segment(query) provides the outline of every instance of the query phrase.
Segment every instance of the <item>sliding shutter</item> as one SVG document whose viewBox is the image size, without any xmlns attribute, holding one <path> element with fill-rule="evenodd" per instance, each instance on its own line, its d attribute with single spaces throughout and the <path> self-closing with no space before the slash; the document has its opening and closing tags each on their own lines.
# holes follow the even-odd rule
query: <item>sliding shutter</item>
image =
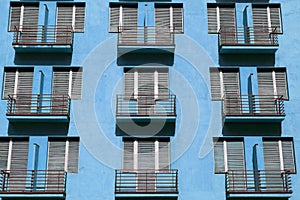
<svg viewBox="0 0 300 200">
<path fill-rule="evenodd" d="M 177 33 L 182 33 L 184 32 L 183 27 L 183 5 L 181 4 L 174 4 L 173 6 L 172 4 L 173 12 L 173 24 L 174 32 Z"/>
<path fill-rule="evenodd" d="M 39 4 L 24 4 L 24 8 L 23 21 L 23 25 L 24 27 L 29 26 L 32 28 L 36 28 L 38 24 L 38 18 L 39 8 Z"/>
<path fill-rule="evenodd" d="M 69 94 L 69 86 L 70 70 L 69 68 L 63 69 L 65 68 L 54 68 L 53 71 L 53 76 L 52 89 L 52 93 L 55 94 Z"/>
<path fill-rule="evenodd" d="M 78 166 L 79 148 L 79 138 L 72 138 L 68 139 L 69 143 L 68 152 L 68 168 L 67 168 L 69 173 L 77 173 L 78 171 Z"/>
<path fill-rule="evenodd" d="M 155 26 L 169 28 L 171 26 L 170 21 L 170 16 L 171 18 L 170 11 L 170 6 L 162 5 L 155 5 Z"/>
<path fill-rule="evenodd" d="M 224 141 L 222 140 L 218 140 L 214 138 L 214 169 L 215 173 L 225 173 L 225 169 L 224 152 Z"/>
<path fill-rule="evenodd" d="M 69 4 L 58 4 L 57 9 L 57 27 L 61 29 L 66 28 L 72 27 L 73 9 L 73 5 Z"/>
<path fill-rule="evenodd" d="M 82 68 L 72 68 L 72 81 L 71 88 L 72 86 L 71 91 L 71 97 L 73 100 L 77 100 L 81 99 L 82 85 Z"/>
<path fill-rule="evenodd" d="M 7 99 L 8 97 L 8 95 L 14 94 L 15 81 L 16 75 L 16 69 L 5 68 L 4 77 L 3 95 L 2 97 L 3 99 Z"/>
<path fill-rule="evenodd" d="M 271 25 L 272 27 L 276 27 L 276 32 L 278 33 L 282 33 L 281 16 L 280 5 L 278 4 L 273 4 L 275 5 L 270 5 L 270 13 Z"/>
<path fill-rule="evenodd" d="M 169 93 L 169 76 L 168 69 L 159 69 L 157 70 L 158 74 L 158 94 L 164 95 L 168 95 Z"/>
<path fill-rule="evenodd" d="M 220 70 L 217 68 L 210 68 L 210 82 L 211 96 L 212 100 L 221 100 L 222 98 L 221 84 L 220 75 Z"/>
<path fill-rule="evenodd" d="M 134 141 L 124 141 L 123 144 L 123 169 L 127 170 L 131 170 L 134 169 Z"/>
<path fill-rule="evenodd" d="M 129 97 L 133 96 L 134 92 L 134 70 L 130 69 L 129 70 L 124 72 L 124 92 L 125 96 Z"/>
<path fill-rule="evenodd" d="M 208 26 L 208 33 L 218 33 L 219 29 L 218 31 L 218 21 L 217 10 L 217 6 L 212 4 L 207 4 L 207 10 Z"/>
<path fill-rule="evenodd" d="M 56 139 L 52 139 L 52 141 L 49 137 L 48 146 L 48 170 L 65 170 L 65 156 L 66 144 L 66 140 L 62 139 L 60 140 Z"/>
<path fill-rule="evenodd" d="M 75 12 L 75 30 L 73 31 L 78 32 L 84 32 L 85 16 L 85 4 L 75 4 L 76 9 Z"/>
<path fill-rule="evenodd" d="M 123 26 L 132 27 L 134 28 L 137 27 L 138 13 L 138 9 L 137 4 L 110 4 L 110 27 L 109 31 L 112 32 L 118 32 L 119 30 L 119 26 Z"/>
<path fill-rule="evenodd" d="M 181 4 L 170 4 L 164 5 L 160 4 L 156 4 L 155 7 L 155 25 L 159 27 L 171 28 L 172 31 L 173 29 L 175 33 L 183 33 L 183 5 Z"/>
<path fill-rule="evenodd" d="M 144 95 L 147 96 L 153 96 L 154 94 L 154 71 L 150 69 L 142 69 L 138 71 L 138 94 L 142 96 Z"/>
<path fill-rule="evenodd" d="M 169 142 L 165 141 L 159 141 L 159 169 L 167 170 L 170 169 L 170 153 Z"/>
<path fill-rule="evenodd" d="M 153 141 L 138 141 L 138 169 L 155 169 L 155 145 Z"/>
<path fill-rule="evenodd" d="M 219 6 L 220 25 L 220 28 L 225 27 L 230 27 L 233 31 L 235 30 L 236 22 L 235 11 L 235 7 L 233 6 Z"/>
<path fill-rule="evenodd" d="M 120 26 L 119 22 L 120 16 L 120 5 L 116 4 L 110 4 L 110 27 L 109 32 L 118 32 L 118 26 Z"/>
<path fill-rule="evenodd" d="M 255 27 L 269 27 L 268 16 L 267 7 L 265 6 L 261 6 L 253 5 L 252 8 L 253 25 Z"/>
<path fill-rule="evenodd" d="M 137 27 L 137 22 L 138 16 L 137 5 L 123 5 L 123 11 L 122 22 L 123 22 L 122 26 L 133 27 L 133 28 Z"/>
<path fill-rule="evenodd" d="M 0 170 L 6 170 L 7 168 L 8 160 L 9 144 L 9 139 L 3 138 L 1 138 L 0 141 Z"/>
<path fill-rule="evenodd" d="M 283 95 L 284 100 L 285 99 L 288 99 L 288 94 L 287 83 L 287 79 L 286 72 L 285 68 L 281 68 L 279 69 L 280 68 L 276 69 L 275 73 L 276 87 L 277 95 Z"/>
<path fill-rule="evenodd" d="M 291 139 L 287 139 L 285 140 L 281 140 L 282 149 L 282 153 L 283 159 L 284 170 L 288 170 L 292 173 L 296 173 L 295 161 L 294 154 L 294 149 L 293 140 Z"/>
<path fill-rule="evenodd" d="M 258 68 L 258 87 L 259 95 L 274 95 L 274 91 L 273 80 L 272 71 L 268 70 L 259 70 Z"/>
<path fill-rule="evenodd" d="M 10 10 L 10 20 L 9 31 L 14 31 L 16 27 L 17 29 L 20 24 L 21 8 L 21 4 L 17 3 L 11 3 Z"/>
<path fill-rule="evenodd" d="M 19 73 L 18 77 L 18 81 L 17 94 L 30 94 L 32 93 L 33 75 L 33 71 L 30 69 L 18 69 Z"/>
</svg>

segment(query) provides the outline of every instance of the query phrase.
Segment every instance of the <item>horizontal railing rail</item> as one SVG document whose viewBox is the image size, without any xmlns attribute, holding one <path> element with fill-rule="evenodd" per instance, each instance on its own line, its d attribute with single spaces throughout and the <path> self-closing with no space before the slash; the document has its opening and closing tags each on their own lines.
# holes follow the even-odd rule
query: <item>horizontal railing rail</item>
<svg viewBox="0 0 300 200">
<path fill-rule="evenodd" d="M 10 194 L 8 193 L 15 194 L 66 194 L 66 171 L 50 170 L 0 170 L 0 193 L 4 194 L 5 193 Z"/>
<path fill-rule="evenodd" d="M 169 193 L 178 194 L 178 170 L 174 169 L 169 170 L 115 170 L 115 193 L 133 193 L 131 194 L 138 193 Z"/>
<path fill-rule="evenodd" d="M 226 175 L 226 185 L 227 193 L 292 193 L 292 186 L 290 172 L 288 171 L 273 170 L 267 171 L 259 170 L 245 171 L 233 170 L 228 172 Z"/>
<path fill-rule="evenodd" d="M 160 95 L 156 96 L 154 95 L 150 95 L 146 96 L 146 95 L 131 96 L 121 95 L 117 95 L 116 110 L 116 115 L 119 116 L 175 116 L 176 114 L 176 95 L 171 94 L 173 95 Z"/>
<path fill-rule="evenodd" d="M 284 106 L 284 101 L 283 96 L 279 95 L 239 95 L 241 96 L 225 97 L 223 100 L 223 114 L 226 116 L 247 116 L 247 115 L 251 116 L 255 116 L 259 115 L 264 116 L 283 116 L 285 115 Z"/>
<path fill-rule="evenodd" d="M 278 35 L 276 27 L 257 26 L 251 27 L 246 26 L 244 27 L 224 26 L 220 28 L 219 33 L 219 44 L 220 46 L 229 45 L 259 45 L 273 46 L 277 46 L 278 44 Z"/>
<path fill-rule="evenodd" d="M 49 115 L 58 116 L 69 116 L 70 109 L 70 105 L 71 101 L 69 95 L 65 94 L 14 94 L 12 95 L 8 95 L 7 111 L 5 115 L 22 115 L 26 116 L 30 115 L 35 116 L 45 116 Z"/>
<path fill-rule="evenodd" d="M 22 26 L 16 26 L 14 30 L 13 45 L 67 45 L 72 46 L 73 42 L 73 31 L 72 26 L 62 26 L 46 25 L 48 26 L 42 25 L 24 25 Z"/>
<path fill-rule="evenodd" d="M 171 28 L 170 27 L 154 26 L 121 26 L 119 27 L 118 40 L 118 45 L 125 46 L 174 46 L 174 34 Z"/>
</svg>

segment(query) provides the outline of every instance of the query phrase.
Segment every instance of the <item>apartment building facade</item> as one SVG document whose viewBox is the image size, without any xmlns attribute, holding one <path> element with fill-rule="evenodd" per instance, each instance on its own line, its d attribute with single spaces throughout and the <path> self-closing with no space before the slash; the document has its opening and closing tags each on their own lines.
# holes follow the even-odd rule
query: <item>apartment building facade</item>
<svg viewBox="0 0 300 200">
<path fill-rule="evenodd" d="M 2 91 L 0 106 L 0 200 L 31 199 L 43 200 L 54 199 L 114 199 L 118 200 L 141 199 L 178 199 L 295 200 L 300 198 L 298 188 L 300 178 L 297 172 L 298 153 L 300 142 L 296 133 L 300 126 L 297 122 L 300 116 L 297 61 L 300 61 L 298 47 L 300 26 L 297 22 L 300 3 L 296 0 L 284 1 L 272 0 L 122 0 L 2 0 L 0 4 L 0 72 Z"/>
</svg>

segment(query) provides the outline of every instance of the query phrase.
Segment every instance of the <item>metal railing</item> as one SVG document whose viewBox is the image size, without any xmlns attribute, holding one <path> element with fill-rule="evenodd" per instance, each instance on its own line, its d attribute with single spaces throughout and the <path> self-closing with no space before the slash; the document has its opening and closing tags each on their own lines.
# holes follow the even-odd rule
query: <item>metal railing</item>
<svg viewBox="0 0 300 200">
<path fill-rule="evenodd" d="M 289 171 L 272 170 L 268 171 L 259 170 L 245 171 L 233 170 L 228 172 L 226 175 L 226 187 L 227 193 L 292 193 L 292 189 L 291 178 Z"/>
<path fill-rule="evenodd" d="M 285 115 L 284 108 L 284 101 L 283 96 L 277 95 L 241 95 L 239 96 L 229 97 L 225 97 L 223 100 L 223 114 L 226 116 L 279 116 L 283 116 Z"/>
<path fill-rule="evenodd" d="M 20 194 L 66 194 L 66 177 L 67 173 L 65 171 L 51 170 L 1 170 L 0 175 L 0 193 L 5 194 L 3 193 Z"/>
<path fill-rule="evenodd" d="M 118 41 L 118 45 L 123 46 L 174 46 L 174 34 L 171 28 L 170 27 L 152 26 L 121 26 L 120 28 L 119 26 Z"/>
<path fill-rule="evenodd" d="M 170 170 L 115 170 L 115 193 L 125 193 L 129 194 L 138 193 L 169 193 L 178 194 L 178 170 L 172 169 Z"/>
<path fill-rule="evenodd" d="M 219 33 L 219 45 L 221 46 L 232 45 L 244 45 L 246 46 L 251 45 L 256 46 L 254 45 L 271 46 L 277 46 L 278 44 L 278 35 L 276 27 L 265 27 L 261 26 L 249 27 L 247 26 L 243 27 L 225 26 L 220 28 Z"/>
<path fill-rule="evenodd" d="M 25 25 L 23 26 L 16 26 L 14 30 L 13 45 L 68 45 L 72 47 L 73 41 L 73 30 L 71 26 L 62 26 L 46 25 L 48 26 L 40 25 Z"/>
<path fill-rule="evenodd" d="M 63 94 L 42 94 L 44 95 L 36 94 L 15 94 L 13 95 L 8 95 L 7 111 L 6 114 L 11 116 L 15 115 L 22 116 L 69 116 L 70 106 L 71 101 L 69 95 Z"/>
<path fill-rule="evenodd" d="M 141 96 L 141 95 L 136 96 L 117 95 L 116 108 L 116 115 L 119 116 L 172 116 L 176 116 L 176 95 L 157 95 L 159 96 L 152 95 L 144 96 L 146 95 Z"/>
</svg>

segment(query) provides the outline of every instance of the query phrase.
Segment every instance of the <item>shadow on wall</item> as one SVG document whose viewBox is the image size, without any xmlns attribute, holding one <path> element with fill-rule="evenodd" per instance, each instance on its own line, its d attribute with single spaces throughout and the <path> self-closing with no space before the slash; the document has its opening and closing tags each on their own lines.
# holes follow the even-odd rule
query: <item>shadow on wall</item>
<svg viewBox="0 0 300 200">
<path fill-rule="evenodd" d="M 246 3 L 252 3 L 250 2 L 256 3 L 260 2 L 261 3 L 267 3 L 271 0 L 234 0 L 236 1 L 232 1 L 231 2 Z M 217 3 L 228 3 L 231 1 L 228 0 L 216 0 Z"/>
<path fill-rule="evenodd" d="M 39 136 L 58 136 L 56 135 L 62 136 L 66 136 L 68 133 L 69 126 L 69 122 L 64 123 L 60 122 L 61 123 L 53 122 L 30 122 L 32 123 L 24 122 L 11 122 L 13 123 L 9 123 L 8 131 L 8 135 L 18 135 L 26 136 L 24 135 Z"/>
<path fill-rule="evenodd" d="M 222 66 L 274 66 L 275 64 L 275 54 L 219 54 L 219 65 Z"/>
<path fill-rule="evenodd" d="M 119 55 L 117 61 L 118 66 L 130 66 L 134 65 L 135 66 L 154 66 L 152 65 L 159 66 L 172 66 L 174 62 L 174 53 L 165 53 L 167 52 L 161 53 L 147 53 L 147 54 L 135 52 L 129 52 L 131 53 L 121 54 Z"/>
<path fill-rule="evenodd" d="M 15 54 L 14 63 L 17 65 L 70 65 L 72 60 L 72 53 L 17 53 Z"/>
</svg>

